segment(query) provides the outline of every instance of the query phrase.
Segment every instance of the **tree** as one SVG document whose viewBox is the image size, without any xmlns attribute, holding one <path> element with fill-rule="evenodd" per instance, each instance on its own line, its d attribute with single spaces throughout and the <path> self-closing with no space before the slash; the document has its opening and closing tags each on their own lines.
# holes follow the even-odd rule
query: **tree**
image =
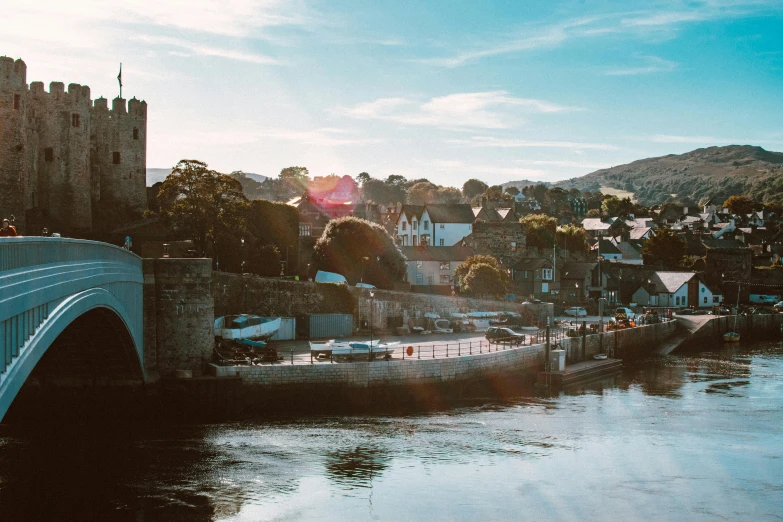
<svg viewBox="0 0 783 522">
<path fill-rule="evenodd" d="M 430 182 L 419 182 L 409 188 L 406 200 L 408 204 L 415 205 L 424 205 L 428 203 L 432 203 L 432 198 L 433 192 L 437 191 L 437 186 Z"/>
<path fill-rule="evenodd" d="M 754 207 L 754 202 L 746 196 L 731 196 L 723 203 L 724 207 L 728 208 L 731 213 L 737 215 L 745 215 L 751 213 Z"/>
<path fill-rule="evenodd" d="M 681 266 L 687 247 L 686 242 L 673 232 L 668 226 L 658 230 L 656 234 L 649 239 L 642 248 L 641 252 L 644 264 L 649 266 L 662 267 L 677 267 Z"/>
<path fill-rule="evenodd" d="M 197 160 L 181 160 L 162 184 L 158 196 L 161 207 L 161 214 L 178 230 L 196 243 L 198 253 L 206 253 L 208 242 L 214 240 L 222 231 L 239 229 L 243 227 L 241 215 L 247 201 L 242 191 L 242 186 L 237 180 L 208 168 L 207 164 Z"/>
<path fill-rule="evenodd" d="M 634 208 L 633 202 L 628 198 L 619 199 L 615 196 L 607 196 L 602 203 L 603 213 L 611 217 L 627 217 L 633 212 Z"/>
<path fill-rule="evenodd" d="M 508 277 L 505 271 L 496 258 L 488 255 L 477 255 L 469 257 L 456 268 L 454 274 L 454 279 L 459 282 L 461 292 L 478 297 L 492 296 L 499 297 L 505 293 Z"/>
<path fill-rule="evenodd" d="M 471 200 L 476 196 L 480 195 L 484 193 L 489 186 L 485 183 L 476 179 L 469 179 L 463 184 L 462 189 L 462 194 L 466 200 Z"/>
<path fill-rule="evenodd" d="M 584 217 L 591 218 L 600 218 L 601 216 L 601 211 L 597 209 L 590 209 L 589 211 L 588 209 L 586 216 Z"/>
<path fill-rule="evenodd" d="M 579 252 L 585 253 L 589 251 L 586 234 L 584 228 L 570 224 L 557 228 L 556 235 L 558 248 L 563 248 L 572 253 Z"/>
<path fill-rule="evenodd" d="M 279 188 L 282 193 L 282 199 L 287 199 L 290 197 L 300 195 L 307 189 L 310 181 L 308 168 L 304 167 L 295 166 L 282 169 L 278 176 Z"/>
<path fill-rule="evenodd" d="M 405 258 L 382 226 L 352 216 L 329 221 L 322 235 L 315 244 L 313 256 L 313 269 L 341 273 L 352 285 L 362 280 L 381 288 L 391 288 L 395 282 L 403 281 L 406 271 Z"/>
<path fill-rule="evenodd" d="M 557 226 L 557 219 L 543 214 L 536 214 L 522 217 L 519 222 L 525 225 L 526 239 L 526 245 L 530 247 L 535 247 L 543 249 L 553 249 Z"/>
<path fill-rule="evenodd" d="M 372 178 L 371 177 L 367 172 L 361 172 L 356 178 L 359 183 L 363 184 Z"/>
<path fill-rule="evenodd" d="M 515 186 L 507 186 L 504 192 L 512 196 L 516 196 L 520 194 L 520 190 Z"/>
</svg>

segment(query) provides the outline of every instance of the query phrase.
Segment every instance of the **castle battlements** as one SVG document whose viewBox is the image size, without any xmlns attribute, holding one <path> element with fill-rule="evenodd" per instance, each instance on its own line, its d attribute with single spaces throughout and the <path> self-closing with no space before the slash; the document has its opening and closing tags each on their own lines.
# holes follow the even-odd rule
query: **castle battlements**
<svg viewBox="0 0 783 522">
<path fill-rule="evenodd" d="M 116 98 L 109 104 L 104 96 L 92 101 L 90 87 L 77 83 L 50 82 L 47 92 L 43 82 L 36 81 L 26 84 L 26 63 L 3 56 L 0 60 L 0 144 L 0 150 L 11 150 L 8 154 L 0 155 L 0 214 L 17 216 L 17 224 L 25 233 L 36 234 L 44 227 L 63 232 L 87 231 L 96 226 L 111 227 L 117 224 L 106 219 L 107 215 L 116 216 L 119 210 L 126 213 L 139 213 L 146 209 L 146 150 L 147 104 L 144 100 Z M 27 221 L 31 227 L 25 230 Z"/>
</svg>

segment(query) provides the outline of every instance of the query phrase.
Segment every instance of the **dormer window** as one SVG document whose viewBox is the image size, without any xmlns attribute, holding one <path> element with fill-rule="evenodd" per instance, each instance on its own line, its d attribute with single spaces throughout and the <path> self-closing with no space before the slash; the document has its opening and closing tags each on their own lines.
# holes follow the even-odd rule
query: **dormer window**
<svg viewBox="0 0 783 522">
<path fill-rule="evenodd" d="M 407 229 L 407 223 L 406 221 L 402 221 L 402 225 L 401 227 L 402 231 L 406 231 Z"/>
<path fill-rule="evenodd" d="M 417 230 L 418 228 L 418 223 L 417 221 L 413 221 L 412 224 L 412 228 L 413 230 Z"/>
</svg>

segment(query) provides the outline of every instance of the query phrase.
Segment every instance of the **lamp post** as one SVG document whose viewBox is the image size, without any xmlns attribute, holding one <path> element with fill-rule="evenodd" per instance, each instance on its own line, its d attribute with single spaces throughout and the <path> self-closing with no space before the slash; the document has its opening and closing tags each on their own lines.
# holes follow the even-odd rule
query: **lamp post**
<svg viewBox="0 0 783 522">
<path fill-rule="evenodd" d="M 245 267 L 246 263 L 245 258 L 246 258 L 245 253 L 245 240 L 246 239 L 242 238 L 240 239 L 241 243 L 241 252 L 242 256 L 241 267 L 241 273 L 244 274 L 245 272 Z"/>
<path fill-rule="evenodd" d="M 374 291 L 371 290 L 369 296 L 370 294 L 370 335 L 369 356 L 369 360 L 373 359 L 372 358 L 372 354 L 373 328 L 373 322 L 374 300 Z"/>
</svg>

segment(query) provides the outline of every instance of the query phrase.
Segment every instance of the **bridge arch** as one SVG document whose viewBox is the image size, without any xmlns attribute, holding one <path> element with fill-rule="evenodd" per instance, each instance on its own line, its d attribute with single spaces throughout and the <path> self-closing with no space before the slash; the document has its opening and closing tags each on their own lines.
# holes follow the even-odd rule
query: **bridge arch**
<svg viewBox="0 0 783 522">
<path fill-rule="evenodd" d="M 99 341 L 105 342 L 105 350 L 95 350 L 93 355 L 99 361 L 108 360 L 120 353 L 129 369 L 122 377 L 142 382 L 145 378 L 144 367 L 143 312 L 143 280 L 141 259 L 130 252 L 109 244 L 82 240 L 34 237 L 30 238 L 0 238 L 0 421 L 31 375 L 42 372 L 39 363 L 55 357 L 65 339 L 75 336 L 76 330 L 93 329 L 95 336 L 83 336 L 79 343 L 94 349 Z"/>
<path fill-rule="evenodd" d="M 132 379 L 142 383 L 144 377 L 142 360 L 140 356 L 142 347 L 141 339 L 136 338 L 126 320 L 127 314 L 119 300 L 105 289 L 96 288 L 81 292 L 66 299 L 50 313 L 48 318 L 28 342 L 25 348 L 8 372 L 0 386 L 0 418 L 3 417 L 17 395 L 52 346 L 57 346 L 58 339 L 71 328 L 85 318 L 92 316 L 100 321 L 105 329 L 109 329 L 111 335 L 116 336 L 116 346 L 109 347 L 103 356 L 113 359 L 130 357 L 129 365 L 123 375 L 113 374 L 104 375 L 104 380 L 125 381 Z M 92 325 L 97 326 L 96 321 L 92 321 Z M 103 330 L 104 338 L 107 332 Z"/>
</svg>

